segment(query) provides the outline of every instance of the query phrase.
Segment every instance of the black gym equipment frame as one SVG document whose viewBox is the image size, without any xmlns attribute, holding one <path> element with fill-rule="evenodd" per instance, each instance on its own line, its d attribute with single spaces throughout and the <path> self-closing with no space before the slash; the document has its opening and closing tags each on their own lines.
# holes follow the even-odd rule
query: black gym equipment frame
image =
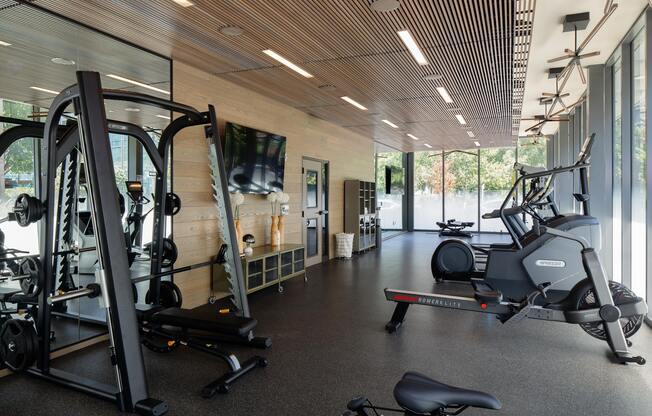
<svg viewBox="0 0 652 416">
<path fill-rule="evenodd" d="M 145 149 L 160 170 L 156 183 L 156 191 L 162 191 L 167 184 L 168 162 L 172 138 L 182 129 L 192 126 L 208 126 L 210 144 L 218 170 L 214 175 L 220 190 L 214 192 L 226 220 L 232 220 L 220 143 L 217 134 L 217 125 L 213 107 L 206 112 L 200 112 L 189 106 L 138 93 L 102 89 L 99 74 L 94 72 L 78 71 L 76 84 L 63 90 L 53 101 L 45 125 L 44 139 L 41 144 L 41 174 L 37 183 L 37 194 L 46 209 L 46 216 L 39 222 L 40 254 L 43 284 L 38 303 L 37 328 L 39 351 L 36 367 L 28 369 L 29 373 L 76 390 L 115 402 L 120 410 L 150 415 L 164 414 L 168 405 L 149 396 L 140 341 L 139 325 L 134 307 L 131 281 L 119 207 L 119 200 L 108 133 L 109 127 L 104 108 L 104 100 L 115 100 L 146 104 L 182 114 L 163 131 L 158 149 L 153 149 L 144 142 Z M 74 139 L 57 140 L 60 120 L 65 109 L 72 104 L 76 115 L 79 135 L 78 142 L 85 159 L 84 167 L 90 190 L 91 215 L 95 229 L 99 266 L 97 274 L 104 305 L 107 310 L 107 323 L 110 342 L 111 362 L 115 370 L 116 386 L 110 386 L 50 367 L 49 337 L 51 322 L 52 304 L 62 299 L 52 296 L 56 282 L 53 271 L 55 256 L 54 245 L 55 179 L 59 164 L 75 146 Z M 223 230 L 223 237 L 229 244 L 229 252 L 226 256 L 231 277 L 233 299 L 242 315 L 249 315 L 242 270 L 238 254 L 233 221 L 224 221 L 229 225 Z M 160 256 L 155 254 L 162 245 L 162 237 L 153 241 L 152 271 L 154 276 L 161 271 Z M 163 227 L 165 222 L 165 206 L 158 205 L 155 210 L 154 227 Z M 160 278 L 153 278 L 149 286 L 155 301 L 159 296 Z M 88 288 L 64 295 L 68 299 L 96 294 Z M 164 234 L 159 230 L 153 234 L 158 237 Z"/>
</svg>

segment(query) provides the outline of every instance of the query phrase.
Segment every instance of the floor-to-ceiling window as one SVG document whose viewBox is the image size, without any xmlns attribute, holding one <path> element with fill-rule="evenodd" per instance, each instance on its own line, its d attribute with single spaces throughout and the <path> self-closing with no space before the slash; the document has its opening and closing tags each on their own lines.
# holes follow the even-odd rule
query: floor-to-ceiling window
<svg viewBox="0 0 652 416">
<path fill-rule="evenodd" d="M 613 174 L 612 191 L 613 197 L 612 201 L 613 233 L 612 260 L 613 268 L 612 279 L 621 281 L 622 263 L 622 107 L 621 103 L 622 87 L 622 63 L 619 57 L 612 66 L 612 111 L 613 119 L 612 124 L 613 146 L 613 153 L 612 166 Z"/>
<path fill-rule="evenodd" d="M 385 152 L 376 154 L 376 181 L 378 205 L 380 212 L 381 225 L 384 230 L 401 230 L 404 228 L 403 219 L 403 207 L 405 184 L 405 154 L 401 152 Z M 393 184 L 388 190 L 386 181 L 388 177 L 387 173 L 388 169 L 391 171 L 392 182 L 401 182 Z"/>
<path fill-rule="evenodd" d="M 515 160 L 515 148 L 488 148 L 480 150 L 480 210 L 481 214 L 487 213 L 499 208 L 512 187 L 514 179 L 514 172 L 513 167 Z M 486 219 L 480 218 L 480 231 L 506 232 L 507 231 L 504 225 L 500 219 Z"/>
<path fill-rule="evenodd" d="M 645 28 L 632 40 L 631 53 L 632 57 L 631 62 L 632 67 L 631 96 L 632 119 L 631 172 L 631 270 L 632 290 L 643 297 L 646 293 L 646 262 L 647 258 L 646 231 L 646 177 L 647 173 L 646 164 L 646 153 L 647 149 L 646 136 L 646 79 Z"/>
<path fill-rule="evenodd" d="M 442 152 L 416 152 L 414 160 L 414 228 L 417 230 L 428 230 L 439 229 L 435 222 L 442 221 L 443 209 L 442 156 Z"/>
<path fill-rule="evenodd" d="M 474 226 L 467 228 L 471 230 L 478 230 L 478 155 L 477 151 L 453 151 L 445 153 L 444 164 L 444 192 L 445 196 L 444 205 L 444 216 L 445 220 L 449 220 L 453 219 L 460 221 L 474 222 Z"/>
</svg>

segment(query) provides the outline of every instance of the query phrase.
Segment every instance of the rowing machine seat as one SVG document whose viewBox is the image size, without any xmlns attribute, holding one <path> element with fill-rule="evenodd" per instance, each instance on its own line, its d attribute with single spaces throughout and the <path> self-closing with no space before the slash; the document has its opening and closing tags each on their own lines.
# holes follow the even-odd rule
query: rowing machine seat
<svg viewBox="0 0 652 416">
<path fill-rule="evenodd" d="M 162 325 L 166 325 L 180 327 L 186 329 L 191 329 L 241 337 L 246 337 L 257 325 L 257 320 L 250 318 L 241 317 L 230 314 L 217 314 L 214 309 L 208 309 L 202 308 L 194 309 L 166 308 L 152 314 L 150 317 L 151 322 Z"/>
<path fill-rule="evenodd" d="M 407 372 L 394 388 L 394 396 L 398 404 L 404 409 L 412 413 L 419 414 L 434 414 L 435 411 L 454 406 L 467 406 L 497 410 L 501 409 L 502 405 L 498 399 L 492 395 L 477 391 L 464 389 L 447 385 L 436 381 L 422 374 L 415 372 Z"/>
</svg>

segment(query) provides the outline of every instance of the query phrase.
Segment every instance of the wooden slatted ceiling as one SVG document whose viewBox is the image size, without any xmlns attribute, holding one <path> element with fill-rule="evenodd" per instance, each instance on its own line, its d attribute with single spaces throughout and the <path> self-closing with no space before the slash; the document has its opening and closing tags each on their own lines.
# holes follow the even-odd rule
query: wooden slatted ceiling
<svg viewBox="0 0 652 416">
<path fill-rule="evenodd" d="M 402 151 L 423 150 L 423 141 L 437 148 L 470 147 L 475 139 L 488 146 L 509 145 L 512 141 L 512 114 L 520 112 L 520 103 L 513 104 L 514 85 L 521 85 L 511 76 L 514 69 L 514 27 L 517 10 L 534 9 L 534 0 L 403 0 L 396 12 L 380 13 L 369 9 L 370 0 L 194 0 L 195 6 L 184 8 L 169 0 L 135 1 L 73 0 L 64 2 L 53 0 L 36 0 L 37 4 L 127 40 L 215 74 L 314 115 L 365 134 L 375 140 L 396 143 Z M 418 66 L 395 32 L 409 29 L 431 64 Z M 315 77 L 308 80 L 280 66 L 260 51 L 270 48 L 311 72 Z M 450 107 L 458 107 L 477 137 L 471 140 L 455 119 Z M 241 26 L 246 32 L 237 38 L 224 35 L 218 29 L 231 25 Z M 370 109 L 363 113 L 340 100 L 341 95 L 348 95 Z M 454 104 L 445 104 L 434 88 L 444 85 L 454 99 Z M 398 124 L 404 132 L 393 131 L 379 121 L 385 117 Z M 406 132 L 418 131 L 423 140 L 418 143 L 406 136 Z M 424 81 L 423 75 L 441 74 L 445 77 L 439 81 Z M 337 87 L 336 91 L 326 92 L 316 88 L 322 84 L 331 84 Z M 520 36 L 517 45 L 518 53 L 529 37 Z"/>
</svg>

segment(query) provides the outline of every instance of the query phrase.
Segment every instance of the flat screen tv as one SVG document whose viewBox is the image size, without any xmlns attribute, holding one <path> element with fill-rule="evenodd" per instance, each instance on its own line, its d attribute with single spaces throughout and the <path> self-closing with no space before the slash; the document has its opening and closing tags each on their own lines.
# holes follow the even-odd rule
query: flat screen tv
<svg viewBox="0 0 652 416">
<path fill-rule="evenodd" d="M 282 136 L 258 130 L 232 123 L 225 124 L 224 154 L 229 191 L 253 194 L 266 194 L 283 190 L 286 138 Z"/>
<path fill-rule="evenodd" d="M 404 170 L 402 167 L 390 166 L 385 166 L 385 193 L 388 195 L 404 195 Z"/>
</svg>

